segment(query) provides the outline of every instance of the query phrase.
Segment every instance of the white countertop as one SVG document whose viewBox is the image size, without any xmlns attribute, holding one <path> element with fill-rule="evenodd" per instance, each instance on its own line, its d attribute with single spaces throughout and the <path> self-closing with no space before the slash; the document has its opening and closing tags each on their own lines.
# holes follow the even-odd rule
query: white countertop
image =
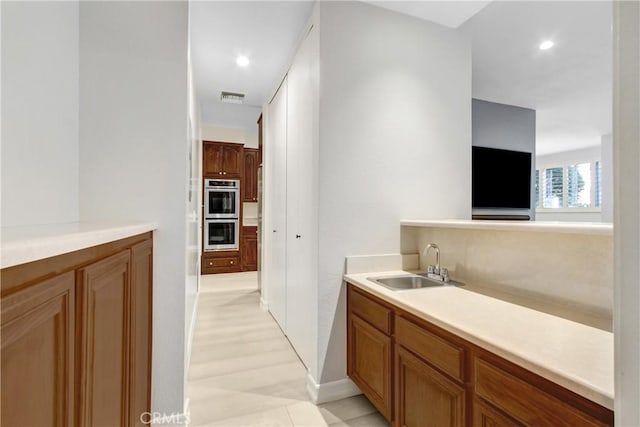
<svg viewBox="0 0 640 427">
<path fill-rule="evenodd" d="M 394 291 L 378 285 L 366 278 L 408 273 L 399 271 L 379 273 L 347 274 L 345 280 L 405 310 L 531 371 L 613 411 L 614 397 L 614 345 L 612 333 L 527 308 L 460 288 L 448 286 L 400 291 Z"/>
<path fill-rule="evenodd" d="M 613 235 L 613 224 L 609 223 L 581 222 L 521 221 L 503 221 L 481 220 L 401 220 L 401 226 L 466 229 L 539 232 L 550 232 L 559 233 Z"/>
<path fill-rule="evenodd" d="M 0 268 L 5 268 L 54 256 L 63 254 L 140 234 L 157 229 L 157 225 L 152 223 L 98 222 L 82 222 L 76 223 L 41 225 L 6 227 L 1 227 L 0 250 Z"/>
</svg>

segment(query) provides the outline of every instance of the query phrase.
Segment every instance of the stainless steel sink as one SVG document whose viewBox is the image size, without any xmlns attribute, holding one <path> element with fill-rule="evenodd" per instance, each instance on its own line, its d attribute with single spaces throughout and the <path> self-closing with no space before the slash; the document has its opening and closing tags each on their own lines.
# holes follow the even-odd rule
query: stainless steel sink
<svg viewBox="0 0 640 427">
<path fill-rule="evenodd" d="M 455 281 L 444 282 L 429 278 L 425 276 L 412 274 L 397 276 L 391 276 L 371 277 L 367 279 L 392 290 L 404 290 L 425 288 L 447 286 L 460 286 L 463 284 Z"/>
</svg>

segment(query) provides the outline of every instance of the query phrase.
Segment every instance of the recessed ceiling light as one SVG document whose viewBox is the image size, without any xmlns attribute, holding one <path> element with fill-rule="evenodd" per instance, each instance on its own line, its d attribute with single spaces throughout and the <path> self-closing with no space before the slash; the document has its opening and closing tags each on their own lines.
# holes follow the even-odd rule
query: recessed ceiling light
<svg viewBox="0 0 640 427">
<path fill-rule="evenodd" d="M 542 50 L 547 50 L 554 46 L 554 42 L 550 40 L 546 40 L 539 45 L 539 49 Z"/>
<path fill-rule="evenodd" d="M 236 60 L 236 64 L 239 66 L 244 67 L 248 66 L 250 62 L 248 58 L 245 56 L 238 56 Z"/>
</svg>

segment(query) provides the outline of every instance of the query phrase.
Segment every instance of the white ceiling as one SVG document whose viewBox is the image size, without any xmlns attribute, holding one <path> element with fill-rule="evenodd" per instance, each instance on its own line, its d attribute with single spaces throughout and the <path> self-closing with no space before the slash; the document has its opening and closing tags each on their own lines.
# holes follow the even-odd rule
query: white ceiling
<svg viewBox="0 0 640 427">
<path fill-rule="evenodd" d="M 438 23 L 451 28 L 457 28 L 463 23 L 490 3 L 493 0 L 474 0 L 470 1 L 458 0 L 419 1 L 389 0 L 384 1 L 376 0 L 363 0 L 364 2 L 425 20 Z"/>
<path fill-rule="evenodd" d="M 196 92 L 202 108 L 203 122 L 208 125 L 241 128 L 248 132 L 256 132 L 256 122 L 263 104 L 282 76 L 286 65 L 306 22 L 311 14 L 312 2 L 306 1 L 191 1 L 190 9 L 191 58 Z M 224 104 L 220 102 L 220 91 L 240 92 L 246 95 L 243 105 Z M 251 61 L 249 66 L 244 68 L 236 65 L 235 60 L 238 55 L 246 55 Z"/>
<path fill-rule="evenodd" d="M 536 150 L 538 155 L 570 150 L 599 144 L 601 136 L 612 131 L 612 7 L 610 1 L 494 1 L 459 28 L 471 35 L 473 44 L 473 97 L 481 99 L 536 109 L 537 131 Z M 546 51 L 538 50 L 538 44 L 547 39 L 553 40 L 556 46 Z"/>
<path fill-rule="evenodd" d="M 473 44 L 473 96 L 480 99 L 531 108 L 537 110 L 537 151 L 538 155 L 597 145 L 601 136 L 611 132 L 612 100 L 612 18 L 610 1 L 390 1 L 366 0 L 369 3 L 451 27 L 458 27 L 471 36 Z M 190 3 L 191 51 L 195 84 L 205 124 L 241 128 L 255 133 L 255 122 L 263 105 L 275 89 L 312 9 L 311 1 L 196 1 Z M 218 100 L 222 90 L 246 93 L 245 105 L 222 104 Z M 237 67 L 234 60 L 238 55 L 247 55 L 252 63 L 246 68 Z M 552 39 L 556 44 L 551 50 L 540 51 L 537 46 L 545 39 Z"/>
</svg>

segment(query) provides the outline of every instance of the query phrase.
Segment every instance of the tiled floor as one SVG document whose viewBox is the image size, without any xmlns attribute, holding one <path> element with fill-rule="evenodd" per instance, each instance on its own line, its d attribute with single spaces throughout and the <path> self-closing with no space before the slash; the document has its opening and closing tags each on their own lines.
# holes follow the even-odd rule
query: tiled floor
<svg viewBox="0 0 640 427">
<path fill-rule="evenodd" d="M 385 426 L 389 425 L 368 401 L 362 395 L 318 406 L 309 402 L 305 389 L 306 370 L 277 325 L 270 315 L 260 310 L 256 276 L 255 272 L 202 276 L 201 286 L 188 381 L 191 426 Z"/>
</svg>

